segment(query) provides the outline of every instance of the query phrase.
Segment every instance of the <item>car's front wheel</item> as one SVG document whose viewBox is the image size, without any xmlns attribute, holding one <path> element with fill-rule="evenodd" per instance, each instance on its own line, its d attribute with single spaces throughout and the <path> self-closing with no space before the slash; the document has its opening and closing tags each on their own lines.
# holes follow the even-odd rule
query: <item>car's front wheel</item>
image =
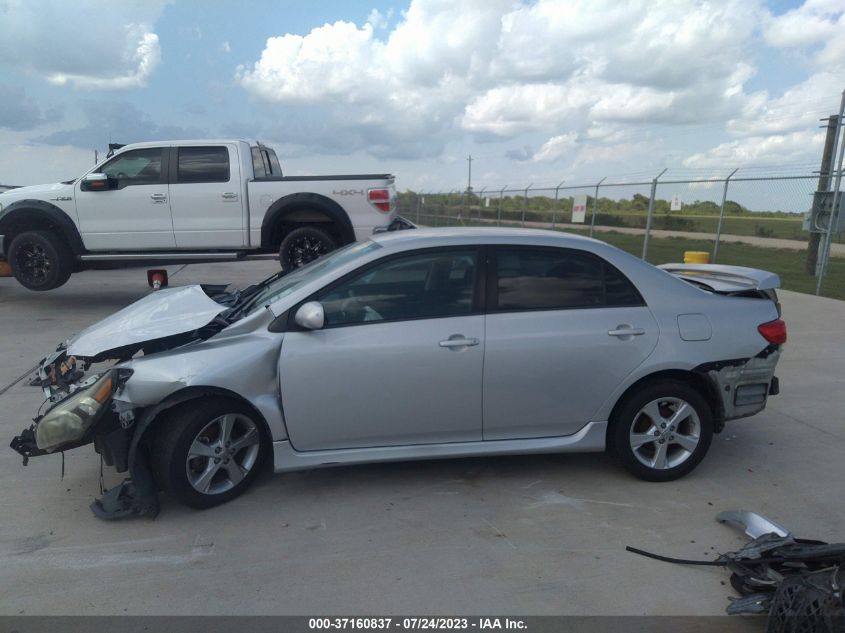
<svg viewBox="0 0 845 633">
<path fill-rule="evenodd" d="M 639 478 L 650 481 L 670 481 L 684 476 L 698 465 L 709 449 L 713 432 L 713 414 L 707 402 L 697 390 L 685 383 L 673 380 L 664 380 L 649 384 L 629 395 L 613 415 L 608 438 L 610 447 L 625 468 Z"/>
<path fill-rule="evenodd" d="M 164 491 L 186 505 L 197 508 L 209 508 L 233 499 L 243 493 L 257 476 L 260 466 L 269 450 L 268 445 L 254 412 L 244 405 L 233 400 L 215 397 L 187 403 L 167 411 L 157 427 L 153 442 L 152 460 L 155 478 Z"/>
</svg>

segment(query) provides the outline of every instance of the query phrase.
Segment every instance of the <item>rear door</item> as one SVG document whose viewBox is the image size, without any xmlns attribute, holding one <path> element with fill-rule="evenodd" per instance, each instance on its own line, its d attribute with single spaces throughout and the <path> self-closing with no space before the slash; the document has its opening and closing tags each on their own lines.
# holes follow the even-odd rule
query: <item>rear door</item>
<svg viewBox="0 0 845 633">
<path fill-rule="evenodd" d="M 237 248 L 245 245 L 245 217 L 243 203 L 241 199 L 241 172 L 237 146 L 232 144 L 173 147 L 171 158 L 170 202 L 176 246 L 185 249 L 206 248 Z"/>
<path fill-rule="evenodd" d="M 75 201 L 80 224 L 80 232 L 86 248 L 93 251 L 104 250 L 124 250 L 171 249 L 176 245 L 174 237 L 167 183 L 167 162 L 170 151 L 165 147 L 148 147 L 122 152 L 103 165 L 99 171 L 108 175 L 114 188 L 98 191 L 81 191 L 82 178 L 75 184 Z"/>
<path fill-rule="evenodd" d="M 658 327 L 650 311 L 633 285 L 620 271 L 596 255 L 581 250 L 541 247 L 501 246 L 492 249 L 488 275 L 485 360 L 483 375 L 483 423 L 485 440 L 529 438 L 571 435 L 584 426 L 602 403 L 630 372 L 645 360 L 654 348 L 658 338 Z"/>
<path fill-rule="evenodd" d="M 377 261 L 311 297 L 324 305 L 326 325 L 322 330 L 290 330 L 284 335 L 279 368 L 284 417 L 292 445 L 298 450 L 388 446 L 481 440 L 481 386 L 484 349 L 484 322 L 479 293 L 479 250 L 472 247 L 411 252 Z"/>
</svg>

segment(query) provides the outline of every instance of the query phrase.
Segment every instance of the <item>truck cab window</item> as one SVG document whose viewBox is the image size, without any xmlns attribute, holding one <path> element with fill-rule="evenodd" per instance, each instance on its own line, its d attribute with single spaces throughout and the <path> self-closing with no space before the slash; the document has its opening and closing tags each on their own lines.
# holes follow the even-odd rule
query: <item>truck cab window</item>
<svg viewBox="0 0 845 633">
<path fill-rule="evenodd" d="M 121 189 L 127 186 L 138 185 L 158 184 L 162 183 L 161 174 L 162 148 L 145 148 L 126 152 L 117 156 L 102 167 L 101 172 L 118 181 L 117 189 Z"/>
<path fill-rule="evenodd" d="M 201 146 L 197 147 L 178 147 L 177 172 L 177 183 L 184 183 L 228 182 L 230 178 L 229 151 L 225 146 Z"/>
</svg>

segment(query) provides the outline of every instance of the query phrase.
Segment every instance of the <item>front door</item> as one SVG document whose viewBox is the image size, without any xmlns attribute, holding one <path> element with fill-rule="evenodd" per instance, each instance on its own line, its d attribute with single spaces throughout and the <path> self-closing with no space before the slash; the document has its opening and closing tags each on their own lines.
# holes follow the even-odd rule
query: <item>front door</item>
<svg viewBox="0 0 845 633">
<path fill-rule="evenodd" d="M 94 251 L 109 250 L 138 250 L 171 249 L 176 246 L 174 237 L 168 193 L 166 166 L 166 148 L 157 147 L 132 150 L 121 153 L 97 170 L 109 176 L 113 188 L 100 191 L 81 191 L 81 179 L 75 185 L 75 198 L 81 236 L 87 249 Z"/>
<path fill-rule="evenodd" d="M 323 304 L 327 323 L 323 330 L 285 332 L 279 370 L 285 420 L 292 445 L 299 451 L 325 449 L 477 441 L 482 439 L 481 381 L 484 352 L 484 320 L 476 290 L 479 272 L 479 257 L 476 248 L 420 250 L 376 261 L 312 297 Z"/>
<path fill-rule="evenodd" d="M 563 436 L 575 433 L 591 420 L 593 414 L 627 376 L 649 356 L 657 343 L 658 331 L 656 322 L 634 286 L 613 266 L 593 254 L 573 249 L 507 246 L 495 249 L 491 264 L 492 283 L 488 306 L 483 387 L 484 399 L 483 414 L 484 440 Z"/>
</svg>

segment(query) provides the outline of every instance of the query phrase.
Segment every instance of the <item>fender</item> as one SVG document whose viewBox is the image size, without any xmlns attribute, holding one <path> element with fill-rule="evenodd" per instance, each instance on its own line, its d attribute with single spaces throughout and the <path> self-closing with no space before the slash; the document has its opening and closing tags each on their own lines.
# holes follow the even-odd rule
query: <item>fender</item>
<svg viewBox="0 0 845 633">
<path fill-rule="evenodd" d="M 261 247 L 268 249 L 273 247 L 272 241 L 274 236 L 273 232 L 277 222 L 282 221 L 287 214 L 295 210 L 305 208 L 311 208 L 324 213 L 331 218 L 333 223 L 340 229 L 343 244 L 354 242 L 355 236 L 352 224 L 345 210 L 337 203 L 328 197 L 312 193 L 295 193 L 283 197 L 277 200 L 270 206 L 265 214 L 261 229 Z"/>
<path fill-rule="evenodd" d="M 10 236 L 15 227 L 21 227 L 28 230 L 34 230 L 51 229 L 59 233 L 66 240 L 75 256 L 86 252 L 85 248 L 78 229 L 71 217 L 62 209 L 46 201 L 34 199 L 23 199 L 10 204 L 0 212 L 0 235 Z M 9 244 L 4 244 L 4 253 L 5 247 Z"/>
</svg>

